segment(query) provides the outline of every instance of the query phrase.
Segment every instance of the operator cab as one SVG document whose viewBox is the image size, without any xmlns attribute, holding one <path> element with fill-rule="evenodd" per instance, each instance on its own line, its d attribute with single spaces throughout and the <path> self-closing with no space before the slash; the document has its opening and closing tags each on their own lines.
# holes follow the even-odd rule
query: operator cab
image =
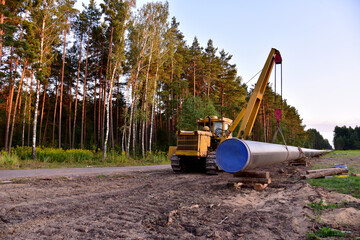
<svg viewBox="0 0 360 240">
<path fill-rule="evenodd" d="M 231 126 L 232 121 L 231 119 L 222 117 L 218 118 L 217 116 L 208 116 L 203 119 L 201 118 L 197 120 L 198 128 L 196 129 L 200 130 L 204 130 L 205 125 L 206 126 L 210 128 L 209 129 L 214 135 L 214 137 L 219 138 L 220 138 L 223 136 L 225 136 L 226 132 L 229 128 L 230 124 Z"/>
</svg>

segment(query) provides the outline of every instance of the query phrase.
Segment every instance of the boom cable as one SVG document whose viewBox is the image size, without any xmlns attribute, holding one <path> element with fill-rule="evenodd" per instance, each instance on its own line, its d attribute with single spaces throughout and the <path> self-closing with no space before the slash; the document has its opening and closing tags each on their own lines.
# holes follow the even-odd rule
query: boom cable
<svg viewBox="0 0 360 240">
<path fill-rule="evenodd" d="M 259 72 L 257 72 L 251 79 L 250 77 L 250 81 L 249 79 L 245 84 L 246 85 L 254 78 L 264 69 L 260 69 Z"/>
</svg>

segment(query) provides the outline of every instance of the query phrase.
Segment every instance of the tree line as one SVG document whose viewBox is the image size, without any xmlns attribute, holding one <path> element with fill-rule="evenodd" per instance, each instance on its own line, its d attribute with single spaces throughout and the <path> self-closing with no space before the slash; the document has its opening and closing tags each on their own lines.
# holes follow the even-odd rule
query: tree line
<svg viewBox="0 0 360 240">
<path fill-rule="evenodd" d="M 168 144 L 175 144 L 176 139 L 175 130 L 192 122 L 194 116 L 213 114 L 229 117 L 234 119 L 246 103 L 250 93 L 237 72 L 236 65 L 231 63 L 232 55 L 215 47 L 212 39 L 208 40 L 206 47 L 201 47 L 196 36 L 191 45 L 187 44 L 175 18 L 169 18 L 168 3 L 156 2 L 148 3 L 136 10 L 134 0 L 104 0 L 100 7 L 92 0 L 84 8 L 81 12 L 74 8 L 74 0 L 3 0 L 1 4 L 0 41 L 0 58 L 1 62 L 0 83 L 0 134 L 0 146 L 10 153 L 13 146 L 32 146 L 34 159 L 36 156 L 36 146 L 46 146 L 66 149 L 83 148 L 104 151 L 104 158 L 108 149 L 123 151 L 129 156 L 143 155 L 156 149 L 166 150 Z M 272 101 L 276 94 L 268 87 L 252 136 L 254 140 L 269 141 L 276 125 L 273 116 L 274 109 L 281 103 L 284 112 L 282 127 L 289 144 L 303 145 L 307 136 L 302 120 L 294 107 L 287 105 L 284 100 Z M 194 111 L 189 119 L 189 111 Z"/>
<path fill-rule="evenodd" d="M 334 146 L 336 150 L 359 150 L 360 148 L 360 127 L 356 126 L 355 128 L 343 126 L 342 127 L 336 126 L 335 125 L 334 134 Z"/>
</svg>

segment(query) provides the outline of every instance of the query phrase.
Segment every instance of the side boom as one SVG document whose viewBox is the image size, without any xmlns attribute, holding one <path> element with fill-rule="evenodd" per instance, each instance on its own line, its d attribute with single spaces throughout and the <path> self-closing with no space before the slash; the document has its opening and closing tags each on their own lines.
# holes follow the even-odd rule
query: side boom
<svg viewBox="0 0 360 240">
<path fill-rule="evenodd" d="M 255 87 L 247 105 L 239 114 L 229 128 L 229 130 L 225 136 L 220 140 L 223 141 L 228 138 L 235 129 L 242 119 L 239 131 L 237 138 L 241 138 L 246 139 L 251 132 L 257 115 L 258 111 L 270 77 L 272 69 L 275 63 L 281 63 L 282 61 L 281 56 L 279 51 L 273 48 L 272 48 L 266 61 Z"/>
</svg>

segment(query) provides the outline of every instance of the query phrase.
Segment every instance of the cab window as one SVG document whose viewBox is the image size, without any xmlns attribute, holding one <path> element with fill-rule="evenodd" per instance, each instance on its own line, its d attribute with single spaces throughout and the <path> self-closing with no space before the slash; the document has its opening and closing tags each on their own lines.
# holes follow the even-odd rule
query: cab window
<svg viewBox="0 0 360 240">
<path fill-rule="evenodd" d="M 222 122 L 214 122 L 214 133 L 217 137 L 221 137 L 222 135 L 223 130 L 222 127 Z"/>
</svg>

